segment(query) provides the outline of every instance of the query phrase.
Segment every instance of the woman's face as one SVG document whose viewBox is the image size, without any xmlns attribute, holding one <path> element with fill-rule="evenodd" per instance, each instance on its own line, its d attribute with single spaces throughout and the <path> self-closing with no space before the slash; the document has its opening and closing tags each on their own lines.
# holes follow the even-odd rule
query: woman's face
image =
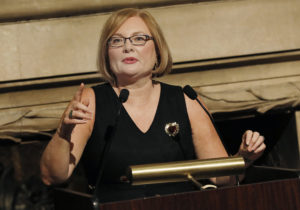
<svg viewBox="0 0 300 210">
<path fill-rule="evenodd" d="M 118 47 L 108 47 L 108 52 L 110 67 L 112 71 L 117 78 L 118 82 L 125 80 L 136 80 L 147 77 L 151 78 L 153 68 L 155 64 L 156 60 L 156 54 L 154 42 L 153 40 L 148 40 L 144 46 L 136 46 L 131 43 L 129 39 L 126 39 L 125 45 Z M 135 16 L 127 19 L 116 32 L 112 37 L 123 37 L 127 38 L 136 35 L 147 35 L 151 36 L 150 32 L 147 26 L 143 20 L 139 17 Z"/>
</svg>

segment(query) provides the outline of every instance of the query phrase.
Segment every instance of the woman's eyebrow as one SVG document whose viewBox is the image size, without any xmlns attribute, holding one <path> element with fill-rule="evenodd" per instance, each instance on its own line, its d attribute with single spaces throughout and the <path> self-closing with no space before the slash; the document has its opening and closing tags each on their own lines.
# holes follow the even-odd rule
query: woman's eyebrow
<svg viewBox="0 0 300 210">
<path fill-rule="evenodd" d="M 118 36 L 125 37 L 123 35 L 119 33 L 116 33 L 111 36 Z"/>
<path fill-rule="evenodd" d="M 142 31 L 138 31 L 133 33 L 132 32 L 131 36 L 141 34 L 146 34 L 146 33 Z M 117 36 L 126 37 L 120 33 L 116 33 L 111 36 Z"/>
<path fill-rule="evenodd" d="M 131 35 L 143 34 L 147 34 L 145 32 L 141 31 L 136 31 L 138 32 L 135 32 Z"/>
</svg>

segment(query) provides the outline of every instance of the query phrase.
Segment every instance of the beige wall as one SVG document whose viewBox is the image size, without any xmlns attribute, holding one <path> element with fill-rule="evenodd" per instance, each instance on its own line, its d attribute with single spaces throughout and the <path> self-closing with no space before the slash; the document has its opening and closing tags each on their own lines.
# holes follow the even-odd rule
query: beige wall
<svg viewBox="0 0 300 210">
<path fill-rule="evenodd" d="M 175 62 L 194 61 L 269 52 L 300 48 L 300 2 L 296 0 L 246 0 L 242 1 L 215 1 L 154 8 L 149 9 L 161 26 L 169 43 Z M 0 24 L 0 68 L 1 76 L 0 81 L 16 80 L 79 73 L 92 72 L 97 70 L 96 62 L 98 38 L 103 24 L 108 14 L 97 13 L 92 15 L 63 18 L 45 19 L 21 22 L 9 22 Z"/>
</svg>

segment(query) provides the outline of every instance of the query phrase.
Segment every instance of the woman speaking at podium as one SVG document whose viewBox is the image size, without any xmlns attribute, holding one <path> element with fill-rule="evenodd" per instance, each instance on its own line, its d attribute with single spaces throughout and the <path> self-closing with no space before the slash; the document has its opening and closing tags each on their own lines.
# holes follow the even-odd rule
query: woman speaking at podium
<svg viewBox="0 0 300 210">
<path fill-rule="evenodd" d="M 152 16 L 147 11 L 136 9 L 122 9 L 112 14 L 105 24 L 101 34 L 99 52 L 99 69 L 102 75 L 107 82 L 91 88 L 85 88 L 82 83 L 62 116 L 58 129 L 44 151 L 41 160 L 41 172 L 43 182 L 48 185 L 62 183 L 69 178 L 80 159 L 83 163 L 91 191 L 98 182 L 97 195 L 101 202 L 120 200 L 194 190 L 194 185 L 188 182 L 133 186 L 127 183 L 124 176 L 128 166 L 141 164 L 156 163 L 196 159 L 206 159 L 228 156 L 209 116 L 196 100 L 190 99 L 179 86 L 174 86 L 155 81 L 154 77 L 159 77 L 169 72 L 172 66 L 172 58 L 165 39 L 160 28 Z M 246 159 L 248 165 L 261 156 L 265 148 L 264 139 L 260 134 L 249 130 L 244 133 L 238 153 Z M 220 177 L 210 179 L 215 185 L 225 185 L 234 184 L 235 180 L 233 177 Z"/>
</svg>

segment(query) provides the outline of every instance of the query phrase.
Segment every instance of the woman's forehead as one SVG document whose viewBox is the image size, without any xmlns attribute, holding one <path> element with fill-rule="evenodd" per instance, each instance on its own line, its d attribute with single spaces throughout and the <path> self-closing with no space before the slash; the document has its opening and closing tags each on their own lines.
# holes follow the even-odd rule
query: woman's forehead
<svg viewBox="0 0 300 210">
<path fill-rule="evenodd" d="M 126 20 L 115 33 L 123 36 L 129 36 L 137 34 L 142 33 L 150 35 L 150 31 L 146 24 L 143 20 L 143 19 L 137 16 L 133 16 L 135 17 L 131 17 Z"/>
</svg>

